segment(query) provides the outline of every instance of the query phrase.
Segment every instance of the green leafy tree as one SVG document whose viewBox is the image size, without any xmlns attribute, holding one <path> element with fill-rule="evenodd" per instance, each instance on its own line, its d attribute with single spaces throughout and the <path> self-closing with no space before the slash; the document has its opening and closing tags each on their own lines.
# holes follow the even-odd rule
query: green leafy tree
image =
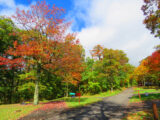
<svg viewBox="0 0 160 120">
<path fill-rule="evenodd" d="M 146 28 L 150 30 L 153 35 L 154 33 L 155 37 L 160 37 L 160 23 L 159 25 L 160 21 L 160 1 L 158 0 L 144 0 L 144 4 L 141 9 L 142 9 L 143 12 L 145 17 L 144 22 L 144 23 L 146 26 Z"/>
<path fill-rule="evenodd" d="M 19 37 L 17 34 L 17 33 L 19 30 L 14 24 L 12 20 L 9 18 L 5 18 L 7 17 L 0 16 L 0 80 L 0 93 L 1 99 L 0 101 L 3 103 L 12 103 L 17 100 L 13 97 L 16 96 L 18 84 L 19 84 L 18 73 L 20 73 L 20 70 L 16 68 L 16 61 L 19 59 L 16 59 L 16 57 L 6 54 L 6 50 L 9 48 L 13 48 L 13 44 L 15 40 L 20 41 Z M 8 64 L 9 62 L 9 65 L 5 65 Z"/>
</svg>

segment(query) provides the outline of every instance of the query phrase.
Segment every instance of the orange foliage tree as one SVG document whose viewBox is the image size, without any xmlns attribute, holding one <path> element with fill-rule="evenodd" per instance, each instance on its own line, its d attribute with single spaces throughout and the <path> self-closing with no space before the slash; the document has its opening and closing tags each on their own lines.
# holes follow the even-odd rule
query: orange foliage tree
<svg viewBox="0 0 160 120">
<path fill-rule="evenodd" d="M 104 48 L 100 45 L 96 45 L 93 49 L 93 50 L 90 51 L 93 58 L 98 58 L 100 61 L 102 59 L 103 51 Z"/>
<path fill-rule="evenodd" d="M 142 60 L 139 66 L 134 70 L 134 74 L 132 75 L 136 80 L 138 83 L 142 83 L 145 87 L 145 81 L 146 83 L 145 79 L 145 75 L 148 73 L 149 69 L 147 65 L 148 63 L 148 59 L 143 59 L 145 60 Z"/>
<path fill-rule="evenodd" d="M 73 78 L 71 83 L 76 83 L 74 82 L 80 80 L 81 62 L 81 51 L 79 43 L 75 36 L 75 34 L 66 33 L 66 31 L 70 23 L 65 23 L 65 22 L 61 15 L 63 14 L 64 10 L 61 8 L 55 7 L 55 5 L 51 6 L 47 5 L 45 1 L 40 1 L 42 2 L 38 2 L 34 5 L 31 5 L 29 10 L 27 11 L 17 9 L 16 15 L 12 17 L 18 22 L 19 26 L 23 28 L 23 30 L 22 30 L 18 33 L 22 40 L 19 44 L 16 40 L 14 43 L 14 48 L 10 48 L 7 52 L 9 54 L 15 56 L 21 56 L 25 62 L 25 67 L 29 69 L 27 70 L 35 69 L 36 71 L 35 89 L 34 96 L 34 104 L 37 105 L 39 100 L 39 87 L 38 85 L 41 78 L 41 74 L 43 71 L 43 69 L 48 69 L 54 71 L 55 74 L 64 76 L 69 75 Z"/>
<path fill-rule="evenodd" d="M 160 70 L 160 50 L 153 52 L 151 56 L 148 57 L 148 65 L 150 69 L 151 72 L 159 72 Z"/>
</svg>

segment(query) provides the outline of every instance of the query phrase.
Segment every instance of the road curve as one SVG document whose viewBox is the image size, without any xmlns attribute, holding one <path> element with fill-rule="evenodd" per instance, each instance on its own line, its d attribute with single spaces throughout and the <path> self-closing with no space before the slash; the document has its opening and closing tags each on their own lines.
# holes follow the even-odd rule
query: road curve
<svg viewBox="0 0 160 120">
<path fill-rule="evenodd" d="M 133 89 L 131 88 L 129 88 L 117 95 L 109 97 L 104 98 L 102 101 L 96 103 L 83 107 L 71 109 L 59 110 L 52 110 L 45 112 L 47 111 L 40 111 L 34 112 L 29 115 L 25 117 L 20 119 L 21 120 L 121 120 L 130 110 L 128 107 L 129 102 L 129 98 L 133 95 Z"/>
</svg>

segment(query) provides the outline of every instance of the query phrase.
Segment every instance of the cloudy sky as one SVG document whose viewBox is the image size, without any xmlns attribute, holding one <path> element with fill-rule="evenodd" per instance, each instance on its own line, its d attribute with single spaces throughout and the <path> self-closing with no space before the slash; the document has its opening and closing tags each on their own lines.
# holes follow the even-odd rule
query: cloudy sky
<svg viewBox="0 0 160 120">
<path fill-rule="evenodd" d="M 55 4 L 59 7 L 63 7 L 66 11 L 65 18 L 74 22 L 71 27 L 71 31 L 77 32 L 81 43 L 86 51 L 86 55 L 88 56 L 90 51 L 95 45 L 99 44 L 107 48 L 119 49 L 124 50 L 127 55 L 130 59 L 130 63 L 136 66 L 139 64 L 139 61 L 151 54 L 154 50 L 153 47 L 158 44 L 160 44 L 160 40 L 158 38 L 154 38 L 150 33 L 151 32 L 144 27 L 146 26 L 142 24 L 144 17 L 142 11 L 140 9 L 143 3 L 143 0 L 45 0 L 50 4 Z M 28 9 L 29 5 L 35 3 L 35 0 L 0 0 L 0 15 L 6 15 L 6 16 L 14 14 L 17 7 L 21 9 Z"/>
</svg>

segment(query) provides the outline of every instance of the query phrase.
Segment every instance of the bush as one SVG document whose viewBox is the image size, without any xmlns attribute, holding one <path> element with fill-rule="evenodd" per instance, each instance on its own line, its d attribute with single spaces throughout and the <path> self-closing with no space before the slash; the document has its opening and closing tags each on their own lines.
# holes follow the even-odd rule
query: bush
<svg viewBox="0 0 160 120">
<path fill-rule="evenodd" d="M 100 83 L 97 83 L 89 82 L 88 91 L 93 94 L 97 94 L 97 93 L 101 92 L 101 88 L 99 84 Z"/>
</svg>

